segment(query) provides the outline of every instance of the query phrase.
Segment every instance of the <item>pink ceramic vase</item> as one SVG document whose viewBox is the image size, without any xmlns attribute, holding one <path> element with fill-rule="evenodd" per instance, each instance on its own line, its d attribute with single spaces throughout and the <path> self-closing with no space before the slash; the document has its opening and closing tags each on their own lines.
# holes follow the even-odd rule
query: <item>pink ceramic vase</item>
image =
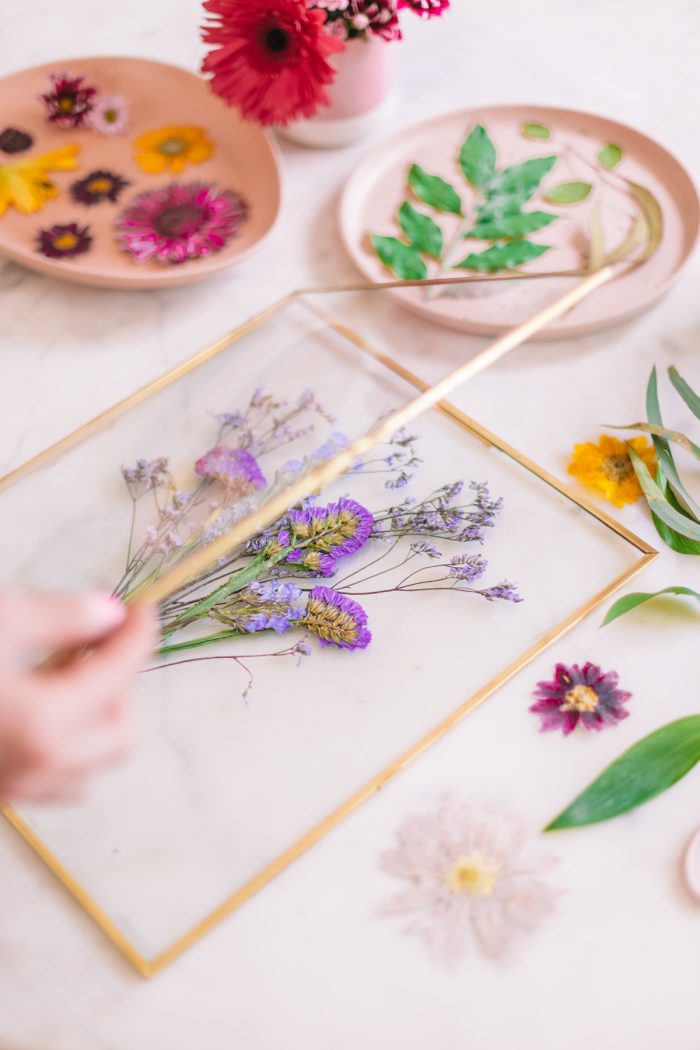
<svg viewBox="0 0 700 1050">
<path fill-rule="evenodd" d="M 379 125 L 390 105 L 394 80 L 394 58 L 396 44 L 374 36 L 366 40 L 360 38 L 348 41 L 345 51 L 332 57 L 332 63 L 338 71 L 334 81 L 327 91 L 332 104 L 320 108 L 313 118 L 302 120 L 280 130 L 284 137 L 302 145 L 320 148 L 338 147 L 354 143 Z"/>
</svg>

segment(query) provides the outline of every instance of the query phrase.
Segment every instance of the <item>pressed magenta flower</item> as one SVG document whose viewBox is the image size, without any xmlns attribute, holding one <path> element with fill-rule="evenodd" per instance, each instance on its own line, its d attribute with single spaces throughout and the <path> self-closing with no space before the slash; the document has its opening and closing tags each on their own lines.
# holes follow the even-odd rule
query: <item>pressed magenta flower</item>
<svg viewBox="0 0 700 1050">
<path fill-rule="evenodd" d="M 88 226 L 81 227 L 76 223 L 57 224 L 47 229 L 40 230 L 37 236 L 37 248 L 45 256 L 52 259 L 63 259 L 74 258 L 87 252 L 91 248 L 92 238 Z"/>
<path fill-rule="evenodd" d="M 129 181 L 117 174 L 101 169 L 92 172 L 83 178 L 74 182 L 70 188 L 71 197 L 76 202 L 90 206 L 105 201 L 115 203 L 126 188 L 130 185 Z"/>
<path fill-rule="evenodd" d="M 535 929 L 546 915 L 552 912 L 558 891 L 538 878 L 556 862 L 553 856 L 535 850 L 525 819 L 493 808 L 484 808 L 449 798 L 433 812 L 409 815 L 397 829 L 397 846 L 380 854 L 380 864 L 391 874 L 406 881 L 409 885 L 382 909 L 385 914 L 404 914 L 412 919 L 405 931 L 422 936 L 439 962 L 455 963 L 465 955 L 472 935 L 482 950 L 493 958 L 504 955 L 519 936 Z"/>
<path fill-rule="evenodd" d="M 85 76 L 72 77 L 67 73 L 61 74 L 50 74 L 51 90 L 39 96 L 46 106 L 48 119 L 59 127 L 67 129 L 77 128 L 83 125 L 94 106 L 94 100 L 97 90 L 94 86 L 84 85 Z"/>
<path fill-rule="evenodd" d="M 250 483 L 254 488 L 260 489 L 265 488 L 267 482 L 254 456 L 246 450 L 219 445 L 211 449 L 195 462 L 195 473 L 201 477 L 217 479 L 224 482 L 243 481 Z"/>
<path fill-rule="evenodd" d="M 533 695 L 537 700 L 529 709 L 541 717 L 540 731 L 561 730 L 564 735 L 570 734 L 579 722 L 587 729 L 596 731 L 618 723 L 630 714 L 623 705 L 630 699 L 632 694 L 618 688 L 618 674 L 614 671 L 604 673 L 598 665 L 587 662 L 582 668 L 575 664 L 569 667 L 561 663 L 556 665 L 553 680 L 539 682 Z"/>
<path fill-rule="evenodd" d="M 319 585 L 310 591 L 306 609 L 298 624 L 319 638 L 322 646 L 332 645 L 341 648 L 352 650 L 366 648 L 373 636 L 367 627 L 367 616 L 363 608 L 355 601 L 325 586 Z"/>
<path fill-rule="evenodd" d="M 116 227 L 117 239 L 123 249 L 128 252 L 139 262 L 154 260 L 168 264 L 177 264 L 221 251 L 234 238 L 238 235 L 247 216 L 247 206 L 240 196 L 231 191 L 218 191 L 215 186 L 201 183 L 172 183 L 167 186 L 142 193 L 122 212 Z"/>
</svg>

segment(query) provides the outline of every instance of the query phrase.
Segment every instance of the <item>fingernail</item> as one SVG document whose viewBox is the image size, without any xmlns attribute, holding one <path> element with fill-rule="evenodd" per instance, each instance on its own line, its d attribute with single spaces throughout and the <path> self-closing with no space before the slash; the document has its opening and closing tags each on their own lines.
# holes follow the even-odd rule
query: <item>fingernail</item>
<svg viewBox="0 0 700 1050">
<path fill-rule="evenodd" d="M 122 602 L 113 595 L 102 593 L 86 594 L 83 599 L 86 612 L 96 629 L 108 629 L 116 626 L 125 619 L 125 608 Z"/>
</svg>

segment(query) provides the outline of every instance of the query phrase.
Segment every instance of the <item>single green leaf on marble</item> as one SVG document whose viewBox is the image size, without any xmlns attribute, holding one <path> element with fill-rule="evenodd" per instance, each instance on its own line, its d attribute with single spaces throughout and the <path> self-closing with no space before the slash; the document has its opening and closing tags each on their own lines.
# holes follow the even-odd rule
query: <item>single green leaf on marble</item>
<svg viewBox="0 0 700 1050">
<path fill-rule="evenodd" d="M 372 245 L 381 262 L 401 280 L 419 280 L 427 277 L 427 267 L 420 255 L 416 250 L 394 237 L 379 236 L 373 234 L 371 238 Z"/>
<path fill-rule="evenodd" d="M 487 206 L 498 208 L 506 202 L 517 203 L 521 205 L 530 199 L 536 191 L 545 175 L 549 173 L 555 164 L 557 159 L 555 155 L 533 158 L 519 164 L 508 167 L 495 176 L 488 188 L 487 199 Z"/>
<path fill-rule="evenodd" d="M 493 273 L 503 270 L 509 270 L 538 257 L 549 250 L 550 246 L 537 244 L 524 240 L 516 240 L 511 242 L 496 245 L 480 253 L 472 253 L 454 267 Z"/>
<path fill-rule="evenodd" d="M 545 227 L 557 219 L 558 215 L 541 211 L 533 211 L 525 213 L 519 211 L 514 214 L 501 216 L 490 221 L 480 221 L 465 234 L 465 238 L 488 240 L 513 239 L 522 237 Z"/>
<path fill-rule="evenodd" d="M 568 205 L 582 202 L 588 197 L 593 187 L 591 183 L 576 181 L 557 184 L 544 193 L 544 198 L 547 202 L 563 205 Z"/>
<path fill-rule="evenodd" d="M 652 521 L 659 536 L 668 547 L 678 553 L 687 556 L 700 556 L 700 541 L 695 541 L 682 535 L 664 522 L 652 511 Z M 660 465 L 655 480 L 663 492 L 664 498 L 671 508 L 682 514 L 686 513 L 684 508 L 676 498 Z"/>
<path fill-rule="evenodd" d="M 691 715 L 665 725 L 636 743 L 610 765 L 562 812 L 546 827 L 546 831 L 578 827 L 611 819 L 632 809 L 662 793 L 688 773 L 700 759 L 700 715 Z"/>
<path fill-rule="evenodd" d="M 695 417 L 700 419 L 700 398 L 678 372 L 675 367 L 670 367 L 668 373 L 671 382 Z"/>
<path fill-rule="evenodd" d="M 410 244 L 418 251 L 426 254 L 436 259 L 440 258 L 443 248 L 443 237 L 441 229 L 431 217 L 420 212 L 413 207 L 410 202 L 404 201 L 399 209 L 398 216 L 399 225 Z"/>
<path fill-rule="evenodd" d="M 598 160 L 600 164 L 609 169 L 614 168 L 623 159 L 623 150 L 617 144 L 609 143 L 601 149 L 598 155 Z"/>
<path fill-rule="evenodd" d="M 439 211 L 458 215 L 462 214 L 461 199 L 453 186 L 438 176 L 428 173 L 419 164 L 413 164 L 409 170 L 408 179 L 409 186 L 418 199 Z"/>
<path fill-rule="evenodd" d="M 545 125 L 538 122 L 527 122 L 522 125 L 521 130 L 525 138 L 536 140 L 547 140 L 551 138 L 551 130 Z"/>
<path fill-rule="evenodd" d="M 601 626 L 607 625 L 622 616 L 632 611 L 641 605 L 657 597 L 668 595 L 693 597 L 700 602 L 700 593 L 683 586 L 671 586 L 655 592 L 638 592 L 629 594 L 616 601 L 606 613 Z"/>
<path fill-rule="evenodd" d="M 468 182 L 478 189 L 484 190 L 492 180 L 496 172 L 496 148 L 482 125 L 476 125 L 472 130 L 462 145 L 459 154 L 459 162 L 463 173 Z"/>
</svg>

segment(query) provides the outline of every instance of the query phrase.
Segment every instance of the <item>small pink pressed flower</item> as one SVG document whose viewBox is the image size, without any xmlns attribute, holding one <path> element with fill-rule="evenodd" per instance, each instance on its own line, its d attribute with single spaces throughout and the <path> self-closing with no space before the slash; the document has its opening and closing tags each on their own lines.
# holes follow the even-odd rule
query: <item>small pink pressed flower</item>
<svg viewBox="0 0 700 1050">
<path fill-rule="evenodd" d="M 110 95 L 108 96 L 99 96 L 94 102 L 93 107 L 87 118 L 88 125 L 94 130 L 103 135 L 122 135 L 129 129 L 129 110 L 128 105 L 124 97 L 120 95 Z"/>
<path fill-rule="evenodd" d="M 537 701 L 530 706 L 530 711 L 541 716 L 540 731 L 561 730 L 564 735 L 570 734 L 579 722 L 585 729 L 598 731 L 608 726 L 616 725 L 630 714 L 623 705 L 630 699 L 632 694 L 618 688 L 618 674 L 614 671 L 604 673 L 598 665 L 587 662 L 582 668 L 575 664 L 569 667 L 560 663 L 556 665 L 553 681 L 539 681 L 533 695 Z"/>
<path fill-rule="evenodd" d="M 447 799 L 434 812 L 409 815 L 397 830 L 398 845 L 380 856 L 382 868 L 409 883 L 409 887 L 390 900 L 383 910 L 384 914 L 405 914 L 413 917 L 405 931 L 422 936 L 438 961 L 450 964 L 461 960 L 472 935 L 487 956 L 502 957 L 521 933 L 533 931 L 554 908 L 554 899 L 560 892 L 536 877 L 556 863 L 554 856 L 530 852 L 531 838 L 523 818 L 491 808 L 483 808 L 455 799 Z"/>
</svg>

